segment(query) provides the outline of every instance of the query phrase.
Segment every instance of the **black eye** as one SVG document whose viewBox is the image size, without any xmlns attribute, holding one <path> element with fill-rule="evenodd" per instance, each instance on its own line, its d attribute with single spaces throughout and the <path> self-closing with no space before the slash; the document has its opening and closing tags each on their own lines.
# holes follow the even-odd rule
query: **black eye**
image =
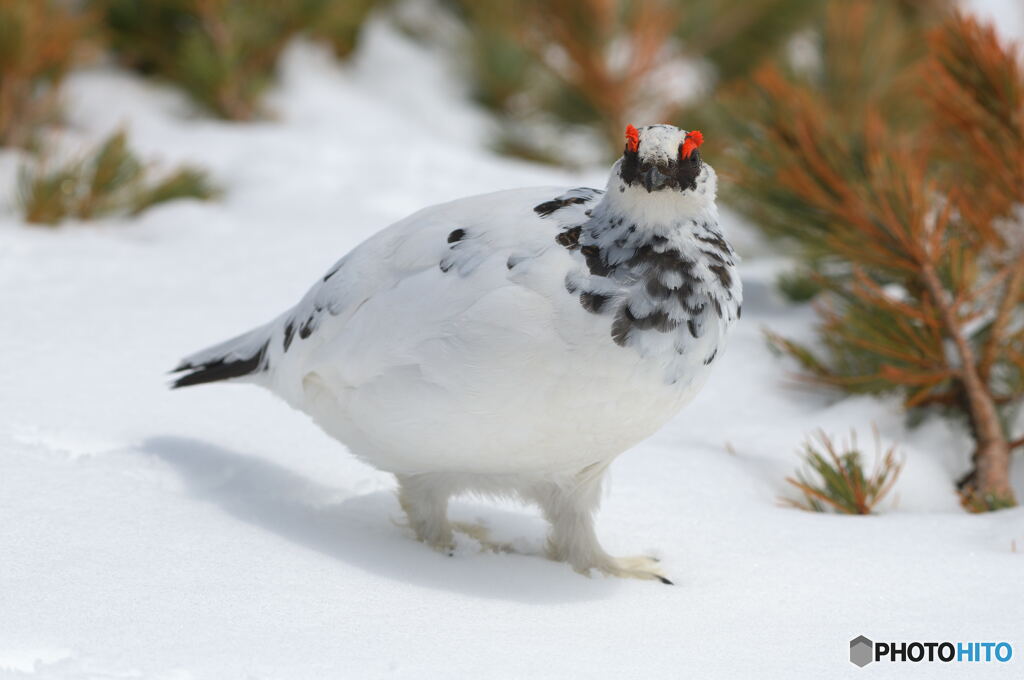
<svg viewBox="0 0 1024 680">
<path fill-rule="evenodd" d="M 701 159 L 698 151 L 695 147 L 690 153 L 690 155 L 686 158 L 682 158 L 683 154 L 684 144 L 680 144 L 678 154 L 680 161 L 684 161 L 688 162 L 693 165 L 699 164 Z"/>
</svg>

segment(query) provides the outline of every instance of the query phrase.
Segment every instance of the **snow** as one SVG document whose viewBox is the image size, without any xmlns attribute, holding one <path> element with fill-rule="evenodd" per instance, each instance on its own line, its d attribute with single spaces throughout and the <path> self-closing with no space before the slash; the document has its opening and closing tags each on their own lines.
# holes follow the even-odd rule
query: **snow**
<svg viewBox="0 0 1024 680">
<path fill-rule="evenodd" d="M 71 149 L 125 123 L 133 144 L 146 158 L 205 165 L 226 190 L 218 203 L 176 202 L 134 217 L 45 229 L 21 225 L 7 197 L 0 223 L 0 492 L 0 678 L 199 678 L 482 677 L 895 677 L 915 670 L 920 676 L 1020 677 L 1024 653 L 1024 509 L 974 516 L 960 511 L 950 481 L 967 467 L 968 439 L 955 425 L 935 420 L 909 430 L 894 399 L 844 398 L 794 386 L 787 366 L 764 347 L 762 326 L 801 338 L 811 338 L 813 313 L 778 300 L 772 282 L 783 264 L 742 222 L 726 213 L 727 224 L 745 255 L 746 311 L 734 340 L 703 393 L 669 426 L 616 461 L 598 527 L 607 548 L 618 554 L 656 553 L 677 586 L 584 577 L 541 557 L 544 526 L 535 510 L 468 499 L 453 504 L 454 517 L 483 522 L 525 554 L 483 555 L 468 538 L 451 558 L 415 543 L 401 526 L 391 478 L 357 462 L 298 413 L 254 387 L 219 386 L 170 392 L 163 374 L 184 354 L 263 322 L 294 302 L 337 257 L 379 228 L 426 204 L 512 186 L 603 182 L 603 169 L 577 176 L 495 156 L 485 149 L 489 120 L 465 102 L 435 54 L 377 23 L 355 61 L 340 67 L 313 45 L 297 44 L 285 56 L 270 123 L 230 124 L 199 117 L 178 93 L 107 67 L 77 73 L 66 91 L 71 125 L 59 142 Z M 905 455 L 906 467 L 885 515 L 852 518 L 799 512 L 778 505 L 802 439 L 817 427 L 839 435 L 855 427 L 869 443 L 871 423 Z M 1007 640 L 1015 645 L 1009 664 L 853 667 L 847 659 L 849 640 L 861 633 L 875 640 Z M 9 151 L 0 155 L 0 180 L 9 187 L 19 160 Z"/>
<path fill-rule="evenodd" d="M 993 23 L 1001 37 L 1008 41 L 1015 41 L 1019 44 L 1024 38 L 1024 7 L 1019 0 L 961 0 L 959 3 L 963 10 L 976 15 L 980 20 Z"/>
</svg>

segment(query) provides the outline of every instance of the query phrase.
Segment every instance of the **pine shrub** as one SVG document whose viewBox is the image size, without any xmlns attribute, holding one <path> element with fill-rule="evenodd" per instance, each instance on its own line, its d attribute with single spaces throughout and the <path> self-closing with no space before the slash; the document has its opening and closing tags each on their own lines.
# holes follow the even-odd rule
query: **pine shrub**
<svg viewBox="0 0 1024 680">
<path fill-rule="evenodd" d="M 621 153 L 623 128 L 628 123 L 687 121 L 695 128 L 701 106 L 683 111 L 679 103 L 700 93 L 678 91 L 677 79 L 682 61 L 694 58 L 711 67 L 710 86 L 744 76 L 765 57 L 775 52 L 819 10 L 820 0 L 701 0 L 685 3 L 657 0 L 636 3 L 629 0 L 528 0 L 512 3 L 451 0 L 468 27 L 471 76 L 478 100 L 498 113 L 505 125 L 504 149 L 527 157 L 564 162 L 565 152 L 555 159 L 545 152 L 545 137 L 536 135 L 536 121 L 593 131 L 609 155 Z"/>
<path fill-rule="evenodd" d="M 154 180 L 148 167 L 129 149 L 125 132 L 119 130 L 81 158 L 60 165 L 52 169 L 46 168 L 46 158 L 41 159 L 36 167 L 22 166 L 19 178 L 19 197 L 25 221 L 36 224 L 55 225 L 67 218 L 86 220 L 109 215 L 137 214 L 156 204 L 180 198 L 209 199 L 217 193 L 204 171 L 189 167 L 181 167 Z"/>
<path fill-rule="evenodd" d="M 771 231 L 795 242 L 804 267 L 820 273 L 823 293 L 817 300 L 821 320 L 815 349 L 769 333 L 773 346 L 796 359 L 808 379 L 850 392 L 901 393 L 908 411 L 932 407 L 963 418 L 975 442 L 971 468 L 957 483 L 968 509 L 995 509 L 1016 504 L 1008 476 L 1012 449 L 1024 443 L 1013 435 L 1014 413 L 1024 397 L 1024 237 L 1024 73 L 1015 50 L 999 42 L 993 29 L 956 14 L 918 40 L 907 30 L 902 48 L 893 36 L 887 76 L 856 73 L 852 81 L 827 64 L 818 79 L 800 79 L 776 67 L 761 70 L 750 88 L 735 94 L 732 104 L 748 103 L 738 130 L 734 171 L 745 195 L 735 203 Z M 834 33 L 863 34 L 866 51 L 885 27 L 872 18 L 890 9 L 873 2 L 834 3 Z M 859 83 L 863 102 L 849 96 Z"/>
<path fill-rule="evenodd" d="M 90 0 L 103 16 L 110 43 L 123 62 L 141 72 L 162 77 L 180 86 L 197 102 L 216 115 L 233 120 L 250 120 L 261 115 L 260 97 L 272 79 L 278 58 L 289 40 L 299 32 L 310 31 L 316 37 L 328 40 L 338 54 L 347 54 L 354 45 L 359 28 L 374 3 L 370 0 L 335 2 L 331 0 Z"/>
<path fill-rule="evenodd" d="M 800 498 L 782 498 L 783 503 L 806 511 L 864 515 L 873 514 L 880 501 L 889 493 L 895 484 L 902 467 L 893 447 L 882 453 L 876 430 L 876 464 L 870 472 L 866 471 L 862 453 L 857 444 L 856 433 L 851 431 L 850 440 L 844 445 L 838 445 L 822 430 L 805 443 L 802 454 L 805 469 L 800 469 L 785 480 L 800 492 Z"/>
<path fill-rule="evenodd" d="M 36 132 L 39 126 L 53 120 L 57 115 L 59 87 L 74 59 L 85 43 L 92 26 L 91 15 L 76 10 L 76 4 L 63 0 L 0 0 L 0 146 L 31 147 L 36 141 Z"/>
</svg>

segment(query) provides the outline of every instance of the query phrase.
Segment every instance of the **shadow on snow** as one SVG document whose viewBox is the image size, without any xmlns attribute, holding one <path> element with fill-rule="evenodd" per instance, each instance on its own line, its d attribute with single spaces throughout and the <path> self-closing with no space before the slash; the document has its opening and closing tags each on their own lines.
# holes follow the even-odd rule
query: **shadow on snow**
<svg viewBox="0 0 1024 680">
<path fill-rule="evenodd" d="M 566 565 L 552 563 L 536 555 L 491 555 L 459 550 L 454 557 L 445 556 L 413 540 L 408 531 L 395 524 L 401 513 L 393 493 L 381 491 L 337 501 L 339 492 L 273 463 L 195 439 L 168 436 L 146 439 L 140 448 L 174 468 L 194 497 L 212 504 L 239 520 L 279 536 L 292 543 L 345 562 L 375 575 L 424 587 L 454 591 L 477 596 L 534 603 L 552 603 L 599 599 L 609 596 L 622 585 L 611 580 L 585 578 L 572 572 Z M 525 516 L 516 521 L 521 534 L 527 532 Z"/>
</svg>

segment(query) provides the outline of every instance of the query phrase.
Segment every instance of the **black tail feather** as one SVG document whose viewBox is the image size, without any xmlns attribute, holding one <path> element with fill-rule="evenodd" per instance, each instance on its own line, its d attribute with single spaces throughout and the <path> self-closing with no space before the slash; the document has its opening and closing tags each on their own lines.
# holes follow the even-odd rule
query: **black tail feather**
<svg viewBox="0 0 1024 680">
<path fill-rule="evenodd" d="M 265 369 L 264 360 L 268 346 L 269 340 L 251 358 L 227 360 L 222 358 L 194 365 L 190 363 L 185 363 L 174 369 L 172 373 L 188 371 L 188 373 L 176 379 L 171 385 L 172 389 L 242 377 Z"/>
</svg>

